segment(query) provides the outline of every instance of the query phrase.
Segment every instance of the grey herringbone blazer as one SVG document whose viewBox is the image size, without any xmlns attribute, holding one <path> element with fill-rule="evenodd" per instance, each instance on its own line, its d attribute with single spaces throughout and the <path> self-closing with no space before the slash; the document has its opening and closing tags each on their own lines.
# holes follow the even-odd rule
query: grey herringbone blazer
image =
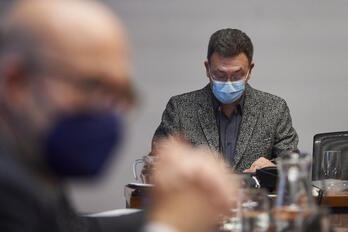
<svg viewBox="0 0 348 232">
<path fill-rule="evenodd" d="M 250 166 L 254 161 L 260 157 L 264 157 L 270 159 L 277 157 L 283 150 L 293 150 L 297 149 L 298 141 L 298 137 L 292 125 L 289 109 L 285 101 L 278 97 L 255 89 L 247 84 L 245 92 L 245 100 L 243 108 L 241 125 L 237 141 L 233 164 L 232 164 L 236 171 L 242 171 Z M 199 145 L 207 145 L 212 149 L 219 151 L 219 136 L 216 117 L 213 109 L 212 96 L 212 92 L 209 85 L 202 89 L 195 91 L 172 97 L 169 101 L 162 116 L 162 120 L 154 135 L 153 141 L 160 137 L 175 133 L 182 133 L 192 144 Z"/>
</svg>

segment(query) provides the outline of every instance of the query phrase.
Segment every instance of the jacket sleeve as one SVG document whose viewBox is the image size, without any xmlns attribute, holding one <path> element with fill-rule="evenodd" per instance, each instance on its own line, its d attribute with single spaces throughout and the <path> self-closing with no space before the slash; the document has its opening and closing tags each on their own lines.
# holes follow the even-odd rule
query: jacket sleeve
<svg viewBox="0 0 348 232">
<path fill-rule="evenodd" d="M 290 114 L 289 108 L 284 100 L 282 100 L 280 109 L 280 117 L 276 127 L 275 138 L 272 151 L 272 155 L 276 157 L 277 157 L 284 151 L 289 150 L 298 151 L 298 140 L 299 142 L 298 136 L 295 130 L 292 125 L 292 120 Z"/>
<path fill-rule="evenodd" d="M 156 130 L 153 138 L 152 142 L 153 146 L 156 141 L 157 140 L 161 138 L 166 137 L 172 134 L 177 133 L 180 131 L 180 122 L 179 111 L 174 97 L 172 97 L 167 104 L 167 105 L 162 115 L 162 119 L 160 124 Z"/>
</svg>

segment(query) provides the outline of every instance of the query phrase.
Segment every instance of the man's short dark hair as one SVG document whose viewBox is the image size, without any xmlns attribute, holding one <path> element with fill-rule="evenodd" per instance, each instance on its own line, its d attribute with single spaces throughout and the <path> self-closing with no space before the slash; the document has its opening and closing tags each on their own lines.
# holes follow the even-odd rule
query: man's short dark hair
<svg viewBox="0 0 348 232">
<path fill-rule="evenodd" d="M 215 51 L 219 56 L 226 57 L 233 57 L 243 53 L 247 56 L 250 65 L 253 55 L 253 45 L 249 37 L 245 33 L 240 30 L 236 29 L 226 28 L 228 29 L 222 29 L 217 31 L 211 35 L 209 42 L 207 56 L 208 61 L 210 61 L 210 58 Z"/>
</svg>

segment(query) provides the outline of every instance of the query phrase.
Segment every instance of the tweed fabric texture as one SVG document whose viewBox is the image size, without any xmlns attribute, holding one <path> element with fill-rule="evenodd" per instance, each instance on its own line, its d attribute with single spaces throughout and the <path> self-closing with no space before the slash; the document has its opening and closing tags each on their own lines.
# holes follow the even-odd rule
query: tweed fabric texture
<svg viewBox="0 0 348 232">
<path fill-rule="evenodd" d="M 298 138 L 296 131 L 293 127 L 289 109 L 285 101 L 280 97 L 254 89 L 248 84 L 245 91 L 245 100 L 243 108 L 242 119 L 239 131 L 234 158 L 232 162 L 232 166 L 238 173 L 249 167 L 257 159 L 261 157 L 272 159 L 278 157 L 284 150 L 297 150 Z M 184 135 L 188 141 L 195 145 L 206 145 L 215 150 L 219 151 L 219 136 L 217 124 L 212 101 L 212 93 L 209 84 L 202 89 L 187 93 L 171 97 L 162 116 L 162 120 L 153 137 L 153 144 L 159 138 L 173 134 L 180 133 Z"/>
</svg>

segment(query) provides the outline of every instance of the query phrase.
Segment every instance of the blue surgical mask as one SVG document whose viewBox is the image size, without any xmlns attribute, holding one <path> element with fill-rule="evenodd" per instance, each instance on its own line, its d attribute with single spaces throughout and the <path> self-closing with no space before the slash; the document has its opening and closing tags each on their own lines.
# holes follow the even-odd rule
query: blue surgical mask
<svg viewBox="0 0 348 232">
<path fill-rule="evenodd" d="M 226 104 L 230 104 L 234 102 L 239 99 L 242 95 L 245 89 L 245 81 L 243 78 L 242 80 L 231 82 L 224 82 L 213 80 L 213 93 L 215 96 L 221 103 Z"/>
<path fill-rule="evenodd" d="M 114 148 L 119 145 L 122 139 L 123 129 L 122 121 L 120 117 L 111 112 L 100 112 L 96 113 L 88 113 L 64 117 L 56 122 L 54 126 L 49 130 L 44 140 L 44 156 L 49 168 L 54 171 L 57 176 L 62 177 L 78 177 L 95 176 L 102 170 L 109 157 L 115 152 Z"/>
</svg>

